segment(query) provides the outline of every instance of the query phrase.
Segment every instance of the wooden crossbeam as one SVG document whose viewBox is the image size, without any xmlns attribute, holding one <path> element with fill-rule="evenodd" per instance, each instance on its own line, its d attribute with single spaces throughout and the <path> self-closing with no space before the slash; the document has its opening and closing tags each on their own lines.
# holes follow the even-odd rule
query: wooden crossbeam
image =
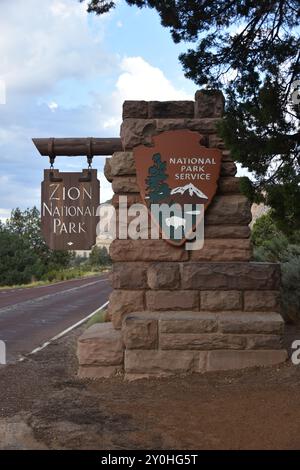
<svg viewBox="0 0 300 470">
<path fill-rule="evenodd" d="M 78 156 L 104 156 L 111 155 L 115 152 L 123 150 L 122 143 L 120 138 L 95 138 L 36 138 L 32 139 L 34 144 L 39 152 L 43 156 L 69 156 L 73 157 Z"/>
</svg>

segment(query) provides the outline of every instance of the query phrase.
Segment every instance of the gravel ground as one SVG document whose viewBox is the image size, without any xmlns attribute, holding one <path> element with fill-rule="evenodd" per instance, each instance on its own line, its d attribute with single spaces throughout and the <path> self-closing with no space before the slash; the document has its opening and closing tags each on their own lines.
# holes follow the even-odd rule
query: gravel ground
<svg viewBox="0 0 300 470">
<path fill-rule="evenodd" d="M 0 370 L 0 449 L 97 449 L 101 450 L 174 449 L 300 449 L 300 366 L 293 366 L 290 361 L 283 365 L 261 369 L 254 368 L 242 371 L 215 373 L 182 377 L 124 382 L 121 378 L 94 381 L 80 380 L 76 377 L 77 363 L 75 354 L 76 340 L 82 330 L 78 329 L 25 361 L 14 365 L 2 366 Z M 286 340 L 288 346 L 294 338 L 300 338 L 300 326 L 287 328 Z"/>
</svg>

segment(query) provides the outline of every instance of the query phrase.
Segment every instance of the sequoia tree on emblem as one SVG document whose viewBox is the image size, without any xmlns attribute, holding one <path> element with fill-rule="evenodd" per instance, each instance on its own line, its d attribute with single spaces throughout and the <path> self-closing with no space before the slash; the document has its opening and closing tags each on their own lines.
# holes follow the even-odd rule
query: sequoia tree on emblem
<svg viewBox="0 0 300 470">
<path fill-rule="evenodd" d="M 194 228 L 198 220 L 197 216 L 209 206 L 216 192 L 218 179 L 220 174 L 222 154 L 219 149 L 205 147 L 201 144 L 202 136 L 197 132 L 186 130 L 178 130 L 165 132 L 153 137 L 153 146 L 139 145 L 133 149 L 137 173 L 137 180 L 143 200 L 151 214 L 152 219 L 158 224 L 163 234 L 166 227 L 172 228 L 168 242 L 177 245 L 182 245 L 186 240 L 186 226 L 188 225 Z M 161 205 L 165 208 L 177 208 L 177 210 L 163 211 L 158 211 L 156 205 Z M 189 225 L 187 218 L 194 218 Z M 188 207 L 188 211 L 183 210 Z"/>
</svg>

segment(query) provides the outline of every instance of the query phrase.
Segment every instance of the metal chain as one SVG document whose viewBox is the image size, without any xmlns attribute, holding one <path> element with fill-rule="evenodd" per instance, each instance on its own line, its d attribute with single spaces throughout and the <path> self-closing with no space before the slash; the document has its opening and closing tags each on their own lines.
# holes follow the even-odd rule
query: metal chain
<svg viewBox="0 0 300 470">
<path fill-rule="evenodd" d="M 93 143 L 92 138 L 88 138 L 87 141 L 87 156 L 88 168 L 89 170 L 92 169 L 93 156 Z"/>
<path fill-rule="evenodd" d="M 54 138 L 50 138 L 48 142 L 48 151 L 50 164 L 50 168 L 51 170 L 54 169 L 54 164 L 56 156 L 54 150 Z"/>
</svg>

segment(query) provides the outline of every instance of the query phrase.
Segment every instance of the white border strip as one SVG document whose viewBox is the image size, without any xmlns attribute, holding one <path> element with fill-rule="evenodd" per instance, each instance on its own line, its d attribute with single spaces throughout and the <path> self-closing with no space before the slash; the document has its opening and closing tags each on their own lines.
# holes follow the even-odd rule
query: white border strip
<svg viewBox="0 0 300 470">
<path fill-rule="evenodd" d="M 109 301 L 107 301 L 107 302 L 90 314 L 75 324 L 60 333 L 44 343 L 40 346 L 36 348 L 25 356 L 22 356 L 18 361 L 18 362 L 22 362 L 23 361 L 29 356 L 35 354 L 40 351 L 47 347 L 48 345 L 64 336 L 79 326 L 84 323 L 92 317 L 98 312 L 106 307 L 109 303 Z"/>
</svg>

